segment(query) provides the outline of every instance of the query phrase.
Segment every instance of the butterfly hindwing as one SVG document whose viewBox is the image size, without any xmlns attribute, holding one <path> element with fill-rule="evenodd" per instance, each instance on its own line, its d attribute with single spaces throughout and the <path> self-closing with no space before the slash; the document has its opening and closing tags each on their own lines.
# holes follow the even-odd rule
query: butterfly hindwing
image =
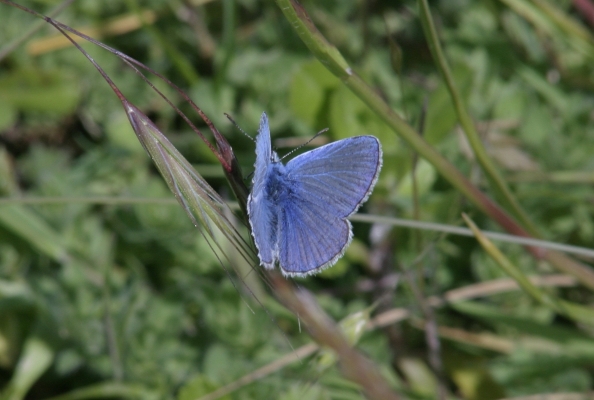
<svg viewBox="0 0 594 400">
<path fill-rule="evenodd" d="M 337 217 L 329 213 L 318 203 L 312 203 L 295 197 L 292 201 L 286 202 L 283 208 L 279 210 L 279 243 L 278 241 L 280 267 L 285 275 L 303 275 L 310 274 L 333 264 L 344 252 L 351 240 L 352 234 L 350 222 L 345 219 Z"/>
</svg>

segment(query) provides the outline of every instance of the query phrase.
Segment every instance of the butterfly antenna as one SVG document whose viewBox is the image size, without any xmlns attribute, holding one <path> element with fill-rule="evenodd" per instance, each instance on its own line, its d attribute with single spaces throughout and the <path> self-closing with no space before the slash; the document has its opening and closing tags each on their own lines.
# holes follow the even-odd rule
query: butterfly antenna
<svg viewBox="0 0 594 400">
<path fill-rule="evenodd" d="M 306 142 L 294 149 L 285 155 L 281 158 L 281 161 L 288 156 L 297 151 L 303 147 L 307 145 L 319 136 L 329 130 L 329 128 L 324 128 L 324 129 L 315 134 L 313 137 Z"/>
<path fill-rule="evenodd" d="M 239 130 L 252 141 L 255 142 L 255 139 L 245 132 L 236 122 L 229 114 L 225 113 L 224 114 L 231 123 L 235 125 L 235 127 Z"/>
</svg>

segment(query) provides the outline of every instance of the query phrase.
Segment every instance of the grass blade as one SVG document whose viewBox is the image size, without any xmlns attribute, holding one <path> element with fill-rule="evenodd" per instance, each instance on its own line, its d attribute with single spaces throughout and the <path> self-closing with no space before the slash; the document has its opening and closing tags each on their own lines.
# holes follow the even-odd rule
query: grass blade
<svg viewBox="0 0 594 400">
<path fill-rule="evenodd" d="M 527 276 L 523 274 L 519 268 L 514 264 L 486 237 L 482 233 L 469 217 L 463 214 L 464 219 L 468 225 L 473 231 L 477 239 L 483 248 L 497 263 L 505 272 L 517 282 L 524 291 L 536 300 L 543 304 L 552 308 L 557 312 L 570 318 L 576 321 L 594 325 L 594 309 L 577 304 L 558 299 L 550 295 L 534 285 L 530 281 Z"/>
</svg>

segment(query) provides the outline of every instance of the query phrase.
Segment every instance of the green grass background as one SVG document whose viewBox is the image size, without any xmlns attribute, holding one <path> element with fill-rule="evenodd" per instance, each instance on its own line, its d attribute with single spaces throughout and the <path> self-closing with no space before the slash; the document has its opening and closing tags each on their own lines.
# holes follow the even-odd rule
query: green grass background
<svg viewBox="0 0 594 400">
<path fill-rule="evenodd" d="M 48 24 L 31 38 L 20 42 L 0 62 L 0 394 L 1 400 L 123 398 L 195 400 L 283 357 L 312 341 L 296 317 L 277 303 L 256 265 L 253 273 L 222 238 L 220 242 L 228 258 L 221 263 L 178 204 L 139 143 L 116 96 L 84 56 L 70 44 L 53 48 L 47 39 L 57 34 Z M 494 293 L 489 285 L 508 276 L 474 239 L 389 225 L 354 222 L 355 241 L 337 265 L 318 276 L 298 280 L 336 321 L 349 317 L 363 321 L 391 310 L 406 309 L 409 319 L 355 334 L 357 348 L 372 359 L 401 398 L 438 399 L 439 386 L 451 399 L 494 399 L 556 394 L 564 399 L 585 398 L 594 385 L 594 330 L 517 289 Z M 79 0 L 68 6 L 55 18 L 76 29 L 92 28 L 92 36 L 146 64 L 183 88 L 230 142 L 248 183 L 255 156 L 253 143 L 227 121 L 223 113 L 230 113 L 242 128 L 254 136 L 261 112 L 268 112 L 274 142 L 281 156 L 327 126 L 327 141 L 371 133 L 382 141 L 385 163 L 377 186 L 363 212 L 461 226 L 464 211 L 484 230 L 501 230 L 494 220 L 479 211 L 428 162 L 419 158 L 374 112 L 316 60 L 273 1 L 113 1 Z M 495 1 L 445 0 L 430 3 L 434 22 L 458 89 L 485 146 L 517 200 L 544 239 L 590 248 L 594 239 L 594 39 L 587 13 L 570 1 L 518 0 Z M 422 137 L 483 191 L 492 196 L 492 189 L 461 134 L 454 105 L 429 49 L 415 1 L 348 1 L 302 2 L 315 25 L 380 97 L 415 128 L 422 126 Z M 114 55 L 88 44 L 83 44 L 129 100 L 149 116 L 179 150 L 225 199 L 235 200 L 216 158 L 175 112 Z M 315 354 L 290 363 L 220 398 L 229 399 L 361 399 L 362 390 L 342 376 L 331 355 Z M 524 276 L 552 276 L 546 295 L 590 308 L 593 291 L 514 244 L 495 243 Z M 0 53 L 39 21 L 22 11 L 0 3 Z M 456 301 L 427 313 L 428 298 L 477 284 L 478 298 Z M 40 13 L 50 13 L 58 1 L 20 1 Z M 192 112 L 172 89 L 154 81 L 189 116 Z M 426 318 L 443 328 L 439 335 L 425 334 Z M 427 338 L 440 341 L 440 353 L 427 344 Z M 431 367 L 432 355 L 441 360 L 441 371 Z M 245 287 L 244 281 L 254 290 L 257 302 Z M 199 117 L 190 116 L 203 129 Z M 117 22 L 126 29 L 114 31 Z M 248 238 L 247 228 L 237 227 Z"/>
</svg>

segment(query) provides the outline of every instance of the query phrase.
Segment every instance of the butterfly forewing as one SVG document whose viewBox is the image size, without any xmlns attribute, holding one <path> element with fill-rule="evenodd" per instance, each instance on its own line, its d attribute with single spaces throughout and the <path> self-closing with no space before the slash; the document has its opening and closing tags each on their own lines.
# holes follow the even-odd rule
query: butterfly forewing
<svg viewBox="0 0 594 400">
<path fill-rule="evenodd" d="M 381 167 L 381 148 L 378 140 L 372 136 L 359 136 L 338 141 L 300 155 L 289 162 L 286 167 L 288 180 L 299 183 L 297 196 L 309 202 L 321 204 L 327 212 L 345 218 L 354 213 L 366 199 L 373 188 Z"/>
</svg>

